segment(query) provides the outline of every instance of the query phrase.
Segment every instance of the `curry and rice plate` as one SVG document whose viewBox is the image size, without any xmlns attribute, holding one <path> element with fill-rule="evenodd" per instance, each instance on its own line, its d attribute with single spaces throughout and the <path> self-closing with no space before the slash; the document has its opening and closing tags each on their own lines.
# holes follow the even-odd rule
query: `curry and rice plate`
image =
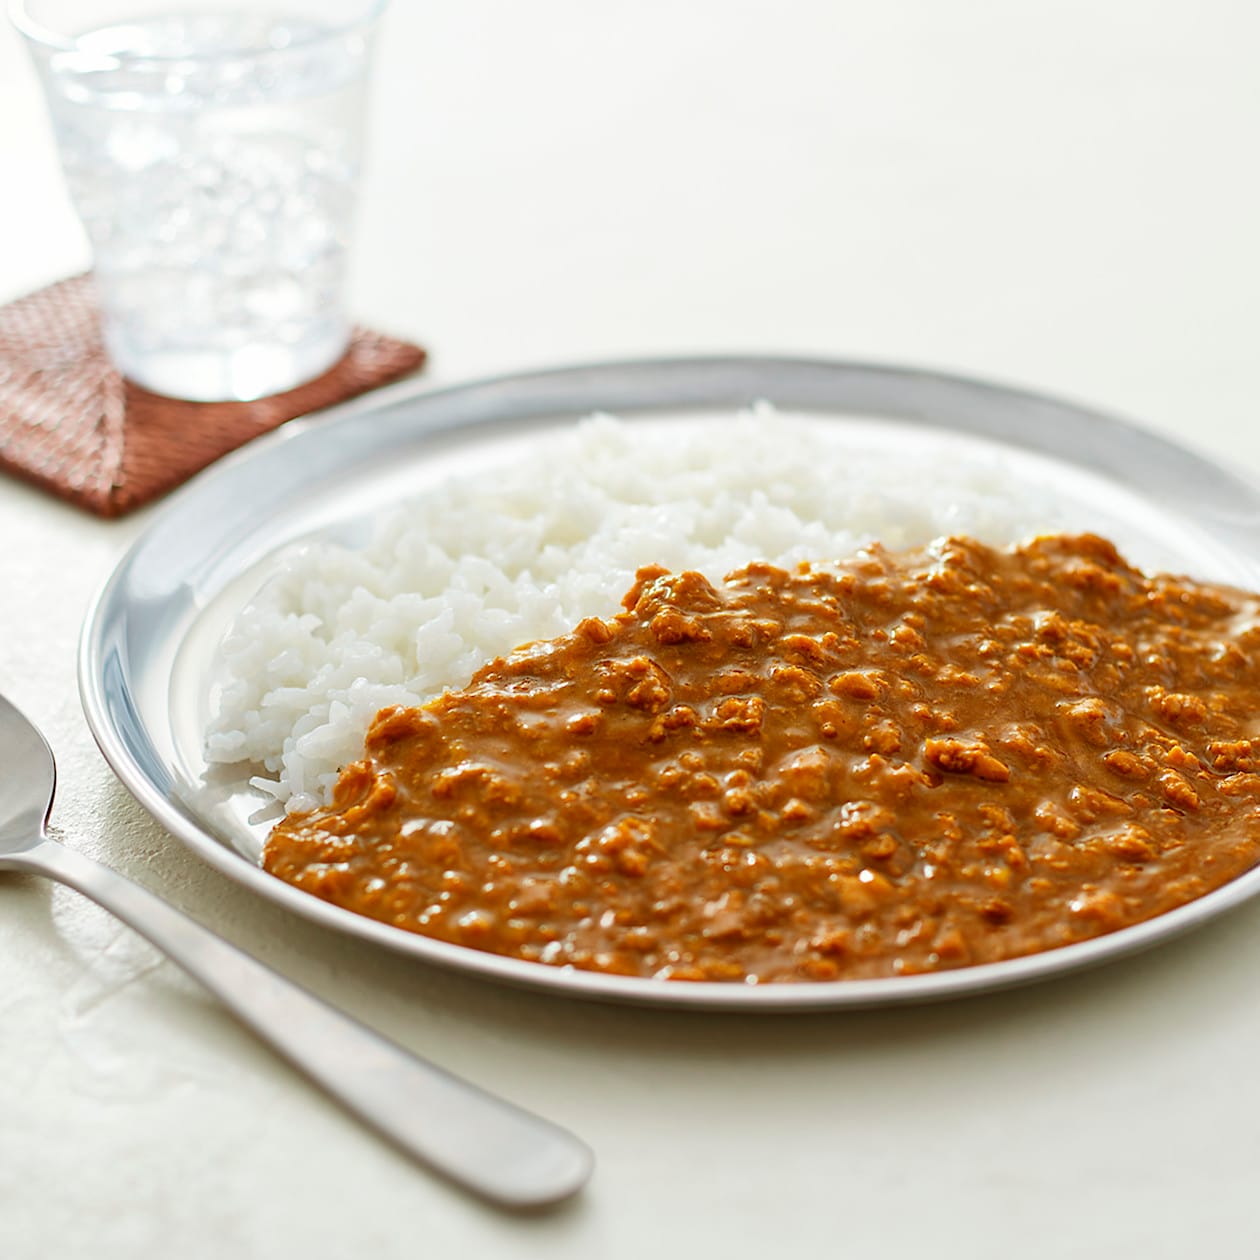
<svg viewBox="0 0 1260 1260">
<path fill-rule="evenodd" d="M 1023 548 L 999 545 L 1068 525 L 991 460 L 942 488 L 929 460 L 906 460 L 881 484 L 878 465 L 855 463 L 832 434 L 765 415 L 741 418 L 720 448 L 698 435 L 634 434 L 607 417 L 590 422 L 495 479 L 455 481 L 387 521 L 365 551 L 319 546 L 287 559 L 233 631 L 211 756 L 264 765 L 261 782 L 291 810 L 266 844 L 265 868 L 318 896 L 409 930 L 534 961 L 643 976 L 759 982 L 895 975 L 1010 957 L 1110 931 L 1191 899 L 1253 864 L 1260 842 L 1247 720 L 1253 604 L 1233 591 L 1142 576 L 1099 538 L 1051 538 Z"/>
</svg>

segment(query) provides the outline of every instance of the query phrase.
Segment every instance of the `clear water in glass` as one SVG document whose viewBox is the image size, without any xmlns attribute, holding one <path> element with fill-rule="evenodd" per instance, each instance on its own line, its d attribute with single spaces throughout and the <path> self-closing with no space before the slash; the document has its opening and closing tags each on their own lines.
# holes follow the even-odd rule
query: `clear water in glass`
<svg viewBox="0 0 1260 1260">
<path fill-rule="evenodd" d="M 107 349 L 125 375 L 156 392 L 194 399 L 253 398 L 277 392 L 316 376 L 339 359 L 348 342 L 349 324 L 344 305 L 345 270 L 361 154 L 366 70 L 371 52 L 371 23 L 332 29 L 299 17 L 230 9 L 154 16 L 89 28 L 61 46 L 35 47 L 68 185 L 93 247 Z"/>
</svg>

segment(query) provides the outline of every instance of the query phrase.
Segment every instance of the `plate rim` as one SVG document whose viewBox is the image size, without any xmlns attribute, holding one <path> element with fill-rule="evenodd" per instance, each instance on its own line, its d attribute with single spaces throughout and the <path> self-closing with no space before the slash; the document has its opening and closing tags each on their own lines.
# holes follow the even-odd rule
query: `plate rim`
<svg viewBox="0 0 1260 1260">
<path fill-rule="evenodd" d="M 1113 933 L 1033 955 L 914 976 L 756 985 L 664 981 L 563 968 L 492 954 L 414 934 L 327 903 L 273 877 L 198 824 L 155 779 L 128 738 L 130 694 L 111 695 L 105 672 L 107 621 L 131 571 L 166 524 L 215 485 L 291 443 L 399 404 L 441 409 L 443 403 L 498 399 L 555 386 L 561 395 L 605 377 L 718 376 L 766 373 L 817 373 L 959 393 L 1007 408 L 1046 412 L 1133 441 L 1228 491 L 1221 516 L 1206 523 L 1209 533 L 1253 532 L 1260 544 L 1260 488 L 1234 471 L 1131 420 L 1048 394 L 960 374 L 863 360 L 767 355 L 708 355 L 599 361 L 499 375 L 436 387 L 422 379 L 401 382 L 290 422 L 244 446 L 197 475 L 167 498 L 118 560 L 89 603 L 78 643 L 78 688 L 89 730 L 115 775 L 156 822 L 210 866 L 257 895 L 318 924 L 456 972 L 557 996 L 661 1007 L 758 1013 L 852 1009 L 933 1002 L 1020 986 L 1128 956 L 1181 934 L 1260 893 L 1260 864 L 1195 901 Z M 1065 460 L 1094 473 L 1108 472 L 1043 444 L 1026 444 L 1016 434 L 995 440 Z M 707 402 L 640 404 L 637 410 L 683 410 L 687 407 L 734 405 L 715 398 Z M 1250 518 L 1235 516 L 1229 494 L 1249 502 Z M 879 414 L 833 401 L 836 414 Z M 926 416 L 887 417 L 935 424 Z M 594 403 L 576 411 L 600 410 Z"/>
</svg>

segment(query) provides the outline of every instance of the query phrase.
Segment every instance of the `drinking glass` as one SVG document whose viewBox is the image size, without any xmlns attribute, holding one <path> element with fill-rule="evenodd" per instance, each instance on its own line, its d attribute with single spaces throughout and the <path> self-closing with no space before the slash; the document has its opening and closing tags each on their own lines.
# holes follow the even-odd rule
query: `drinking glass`
<svg viewBox="0 0 1260 1260">
<path fill-rule="evenodd" d="M 242 0 L 128 0 L 10 0 L 11 18 L 26 40 L 44 87 L 69 191 L 91 242 L 107 349 L 122 374 L 155 392 L 192 400 L 251 399 L 281 391 L 321 374 L 345 352 L 351 330 L 345 307 L 346 260 L 361 160 L 365 95 L 373 38 L 385 0 L 307 0 L 274 10 Z"/>
</svg>

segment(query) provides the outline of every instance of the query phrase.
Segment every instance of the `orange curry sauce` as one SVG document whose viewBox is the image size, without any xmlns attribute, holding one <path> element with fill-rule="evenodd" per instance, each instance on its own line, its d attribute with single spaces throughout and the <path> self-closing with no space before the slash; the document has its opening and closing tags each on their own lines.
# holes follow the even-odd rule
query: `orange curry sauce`
<svg viewBox="0 0 1260 1260">
<path fill-rule="evenodd" d="M 1002 551 L 957 538 L 898 555 L 874 546 L 831 572 L 750 565 L 716 588 L 696 573 L 643 568 L 617 617 L 583 621 L 570 635 L 525 646 L 423 708 L 381 712 L 367 736 L 365 759 L 344 769 L 331 807 L 281 821 L 266 844 L 265 869 L 328 901 L 416 933 L 526 960 L 636 976 L 755 983 L 887 976 L 957 967 L 1046 950 L 1133 924 L 1200 896 L 1252 866 L 1260 855 L 1260 741 L 1249 738 L 1260 703 L 1258 599 L 1234 590 L 1136 572 L 1100 537 L 1053 537 Z"/>
</svg>

